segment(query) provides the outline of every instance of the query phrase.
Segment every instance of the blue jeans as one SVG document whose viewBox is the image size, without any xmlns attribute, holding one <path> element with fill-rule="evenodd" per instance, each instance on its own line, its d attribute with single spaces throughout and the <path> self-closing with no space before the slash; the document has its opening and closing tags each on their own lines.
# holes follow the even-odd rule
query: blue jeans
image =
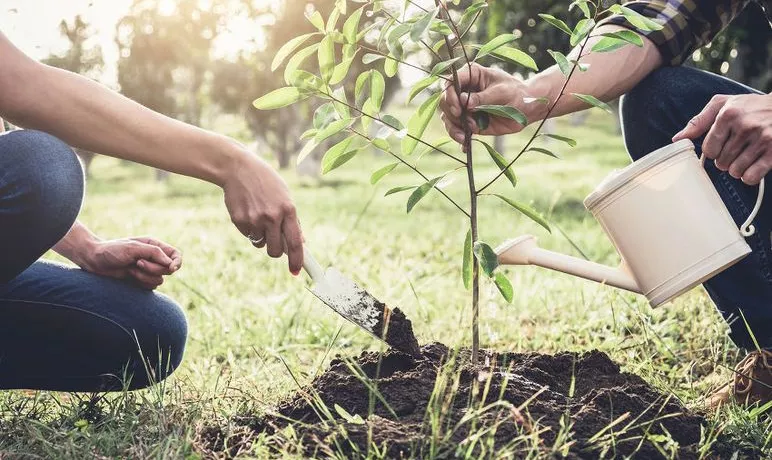
<svg viewBox="0 0 772 460">
<path fill-rule="evenodd" d="M 670 143 L 673 136 L 684 127 L 692 117 L 699 113 L 714 95 L 759 93 L 753 89 L 717 75 L 686 67 L 666 67 L 653 72 L 622 99 L 621 112 L 625 144 L 630 155 L 634 160 Z M 751 350 L 755 348 L 751 332 L 762 348 L 772 348 L 772 187 L 767 187 L 761 211 L 754 221 L 757 233 L 746 239 L 753 252 L 740 262 L 704 283 L 705 288 L 721 314 L 730 325 L 730 337 L 739 347 Z M 708 175 L 738 226 L 747 218 L 755 203 L 758 192 L 758 186 L 748 186 L 717 169 L 712 162 L 706 162 Z M 701 154 L 702 138 L 695 140 L 697 155 Z"/>
<path fill-rule="evenodd" d="M 83 172 L 75 154 L 65 143 L 45 133 L 27 130 L 19 130 L 0 135 L 0 389 L 22 388 L 67 391 L 103 391 L 144 388 L 167 377 L 181 363 L 187 332 L 187 324 L 182 310 L 168 297 L 123 282 L 38 259 L 64 236 L 72 226 L 79 212 L 84 192 Z"/>
</svg>

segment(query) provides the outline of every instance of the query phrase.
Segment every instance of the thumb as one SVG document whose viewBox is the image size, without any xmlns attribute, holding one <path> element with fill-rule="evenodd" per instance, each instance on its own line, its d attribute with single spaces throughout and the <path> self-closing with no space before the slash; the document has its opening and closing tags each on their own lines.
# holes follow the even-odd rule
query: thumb
<svg viewBox="0 0 772 460">
<path fill-rule="evenodd" d="M 718 114 L 726 102 L 726 98 L 713 98 L 703 109 L 700 113 L 693 117 L 682 130 L 672 137 L 672 141 L 675 142 L 684 139 L 694 139 L 700 137 L 708 131 L 715 121 Z"/>
<path fill-rule="evenodd" d="M 136 242 L 130 246 L 130 254 L 135 260 L 144 259 L 158 264 L 163 266 L 168 267 L 173 263 L 172 259 L 166 254 L 159 247 L 139 242 Z"/>
<path fill-rule="evenodd" d="M 468 104 L 467 106 L 470 111 L 472 111 L 479 106 L 484 105 L 492 105 L 496 104 L 496 93 L 488 89 L 486 89 L 481 91 L 472 93 L 462 93 L 461 100 L 462 104 L 466 104 L 468 98 Z"/>
</svg>

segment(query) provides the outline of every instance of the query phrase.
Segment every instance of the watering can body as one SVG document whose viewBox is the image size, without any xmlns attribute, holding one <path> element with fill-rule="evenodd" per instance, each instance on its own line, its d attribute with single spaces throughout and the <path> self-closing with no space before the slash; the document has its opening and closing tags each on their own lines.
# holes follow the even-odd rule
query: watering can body
<svg viewBox="0 0 772 460">
<path fill-rule="evenodd" d="M 539 248 L 534 237 L 527 235 L 505 242 L 495 250 L 501 265 L 537 265 L 642 294 L 647 298 L 653 307 L 664 304 L 736 263 L 752 251 L 744 238 L 753 232 L 750 222 L 758 210 L 763 190 L 763 182 L 756 208 L 742 230 L 738 228 L 709 178 L 690 140 L 683 140 L 662 148 L 609 175 L 584 201 L 585 207 L 592 213 L 620 254 L 621 264 L 617 267 L 610 267 Z"/>
</svg>

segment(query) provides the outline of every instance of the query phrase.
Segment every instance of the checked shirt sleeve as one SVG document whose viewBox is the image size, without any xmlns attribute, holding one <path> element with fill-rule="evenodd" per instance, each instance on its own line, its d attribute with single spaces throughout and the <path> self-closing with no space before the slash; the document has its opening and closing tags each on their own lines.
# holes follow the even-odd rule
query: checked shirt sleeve
<svg viewBox="0 0 772 460">
<path fill-rule="evenodd" d="M 698 48 L 708 43 L 741 12 L 751 0 L 638 0 L 625 3 L 624 6 L 662 25 L 663 29 L 656 31 L 641 30 L 630 24 L 623 15 L 615 15 L 602 22 L 623 26 L 635 31 L 651 40 L 658 48 L 665 62 L 671 65 L 680 65 Z"/>
</svg>

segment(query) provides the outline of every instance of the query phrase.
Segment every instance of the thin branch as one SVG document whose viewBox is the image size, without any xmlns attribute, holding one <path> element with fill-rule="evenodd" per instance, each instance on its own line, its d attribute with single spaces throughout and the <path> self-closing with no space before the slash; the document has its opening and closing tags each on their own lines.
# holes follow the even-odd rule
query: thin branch
<svg viewBox="0 0 772 460">
<path fill-rule="evenodd" d="M 399 63 L 423 72 L 429 75 L 433 75 L 431 71 L 405 61 L 396 58 L 392 56 L 377 49 L 357 44 L 357 46 L 361 49 L 374 54 L 377 54 L 396 61 Z M 442 75 L 435 75 L 447 82 L 451 81 L 449 78 Z"/>
<path fill-rule="evenodd" d="M 477 195 L 481 193 L 499 179 L 519 158 L 525 152 L 526 152 L 539 134 L 543 126 L 549 118 L 563 96 L 571 78 L 579 66 L 580 61 L 585 48 L 590 38 L 590 33 L 583 41 L 579 49 L 577 60 L 573 60 L 573 65 L 561 88 L 560 92 L 554 102 L 548 110 L 545 116 L 539 124 L 531 137 L 515 158 L 499 171 L 499 173 L 481 188 L 477 191 Z M 599 16 L 596 8 L 595 19 Z"/>
<path fill-rule="evenodd" d="M 320 94 L 322 94 L 334 101 L 346 106 L 351 109 L 356 111 L 360 114 L 378 122 L 392 129 L 396 132 L 402 131 L 382 120 L 380 117 L 370 115 L 364 112 L 359 108 L 337 98 L 325 92 L 320 91 Z M 419 138 L 408 133 L 405 133 L 406 136 L 450 158 L 466 166 L 466 162 L 447 152 Z"/>
<path fill-rule="evenodd" d="M 422 39 L 420 43 L 439 60 L 442 61 L 442 56 L 438 53 L 428 44 Z M 383 10 L 384 14 L 385 14 L 396 22 L 400 24 L 401 24 L 405 23 L 395 17 L 386 10 Z"/>
<path fill-rule="evenodd" d="M 419 175 L 424 181 L 428 182 L 430 179 L 418 169 L 390 150 L 384 150 L 396 159 Z M 435 184 L 433 187 L 435 189 L 440 193 L 465 215 L 469 217 L 471 215 L 454 200 Z M 349 131 L 371 142 L 372 142 L 372 138 L 352 128 L 348 128 Z"/>
</svg>

